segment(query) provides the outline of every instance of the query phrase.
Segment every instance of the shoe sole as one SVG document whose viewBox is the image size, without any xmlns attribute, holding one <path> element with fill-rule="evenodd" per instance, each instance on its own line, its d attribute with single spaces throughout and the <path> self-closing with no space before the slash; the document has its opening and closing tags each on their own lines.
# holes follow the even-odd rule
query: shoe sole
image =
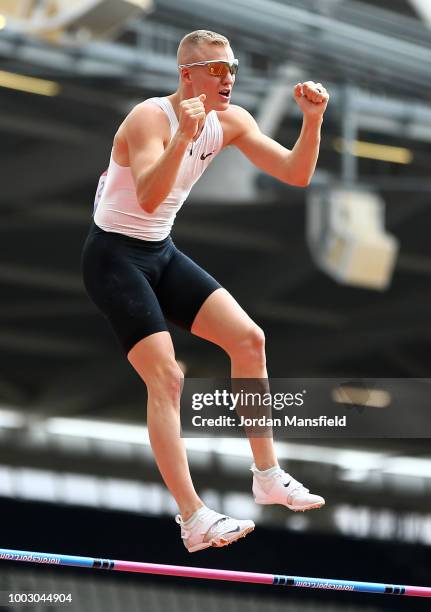
<svg viewBox="0 0 431 612">
<path fill-rule="evenodd" d="M 319 509 L 323 507 L 325 504 L 325 502 L 321 503 L 317 503 L 300 509 L 295 509 L 295 508 L 288 505 L 287 504 L 287 508 L 295 512 L 304 512 L 315 509 Z"/>
<path fill-rule="evenodd" d="M 199 544 L 187 549 L 191 553 L 199 551 L 207 548 L 214 547 L 218 548 L 219 547 L 223 547 L 233 543 L 244 537 L 254 530 L 254 526 L 252 527 L 247 527 L 242 531 L 237 533 L 235 538 L 228 540 L 222 537 L 217 540 L 213 539 L 206 543 Z"/>
<path fill-rule="evenodd" d="M 280 504 L 295 512 L 303 512 L 314 509 L 318 509 L 324 506 L 325 502 L 321 503 L 317 503 L 301 508 L 296 508 L 287 504 Z M 278 502 L 273 502 L 259 501 L 255 498 L 255 502 L 260 505 L 273 505 Z"/>
</svg>

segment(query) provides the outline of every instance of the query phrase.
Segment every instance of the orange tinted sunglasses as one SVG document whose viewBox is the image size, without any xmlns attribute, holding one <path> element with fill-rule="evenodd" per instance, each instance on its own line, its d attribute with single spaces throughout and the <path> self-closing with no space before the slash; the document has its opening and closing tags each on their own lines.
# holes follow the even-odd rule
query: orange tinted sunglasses
<svg viewBox="0 0 431 612">
<path fill-rule="evenodd" d="M 224 60 L 210 60 L 179 65 L 178 68 L 186 68 L 196 66 L 202 66 L 206 67 L 208 73 L 212 76 L 219 77 L 223 77 L 227 76 L 228 72 L 233 76 L 238 72 L 238 59 L 235 59 L 231 62 Z"/>
</svg>

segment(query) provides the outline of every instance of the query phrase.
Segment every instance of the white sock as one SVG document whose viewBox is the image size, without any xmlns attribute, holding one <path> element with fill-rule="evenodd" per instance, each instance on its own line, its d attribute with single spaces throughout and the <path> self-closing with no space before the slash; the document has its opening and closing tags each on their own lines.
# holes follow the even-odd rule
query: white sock
<svg viewBox="0 0 431 612">
<path fill-rule="evenodd" d="M 195 521 L 199 518 L 202 513 L 207 511 L 207 509 L 205 505 L 201 507 L 191 515 L 189 519 L 183 523 L 185 526 L 189 526 L 193 525 Z"/>
<path fill-rule="evenodd" d="M 254 463 L 252 469 L 253 473 L 257 475 L 260 478 L 267 478 L 272 476 L 272 475 L 280 470 L 280 466 L 277 464 L 276 466 L 272 466 L 272 467 L 265 470 L 258 470 Z"/>
</svg>

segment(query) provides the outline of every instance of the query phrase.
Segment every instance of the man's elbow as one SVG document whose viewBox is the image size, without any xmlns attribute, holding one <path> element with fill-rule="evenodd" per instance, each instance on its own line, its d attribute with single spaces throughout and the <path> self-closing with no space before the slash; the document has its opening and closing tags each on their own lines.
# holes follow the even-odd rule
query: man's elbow
<svg viewBox="0 0 431 612">
<path fill-rule="evenodd" d="M 147 174 L 142 174 L 139 178 L 137 182 L 136 189 L 136 194 L 139 206 L 143 211 L 149 214 L 154 212 L 161 202 L 157 198 L 157 193 L 154 193 L 154 190 L 146 175 Z"/>
<path fill-rule="evenodd" d="M 289 184 L 290 185 L 296 187 L 305 188 L 309 186 L 311 182 L 312 177 L 307 177 L 301 178 L 295 177 L 294 179 L 290 179 L 285 182 Z"/>
<path fill-rule="evenodd" d="M 143 188 L 137 190 L 137 197 L 140 208 L 145 212 L 151 215 L 156 209 L 160 203 L 157 199 L 153 197 L 149 194 L 147 189 L 141 189 Z"/>
<path fill-rule="evenodd" d="M 140 198 L 139 201 L 139 205 L 142 210 L 147 213 L 150 214 L 154 213 L 158 206 L 158 203 L 151 200 L 147 198 Z"/>
<path fill-rule="evenodd" d="M 296 186 L 300 187 L 305 188 L 309 186 L 311 182 L 312 178 L 313 177 L 308 177 L 299 182 L 300 183 Z"/>
</svg>

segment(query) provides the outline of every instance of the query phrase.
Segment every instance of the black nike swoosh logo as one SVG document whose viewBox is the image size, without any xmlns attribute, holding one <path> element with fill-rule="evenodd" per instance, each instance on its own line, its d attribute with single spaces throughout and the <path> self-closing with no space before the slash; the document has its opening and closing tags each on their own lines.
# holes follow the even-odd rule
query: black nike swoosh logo
<svg viewBox="0 0 431 612">
<path fill-rule="evenodd" d="M 287 482 L 289 483 L 283 485 L 284 487 L 288 487 L 290 485 L 291 481 Z"/>
<path fill-rule="evenodd" d="M 203 161 L 208 157 L 214 153 L 212 152 L 211 152 L 207 154 L 202 154 L 200 158 Z"/>
</svg>

